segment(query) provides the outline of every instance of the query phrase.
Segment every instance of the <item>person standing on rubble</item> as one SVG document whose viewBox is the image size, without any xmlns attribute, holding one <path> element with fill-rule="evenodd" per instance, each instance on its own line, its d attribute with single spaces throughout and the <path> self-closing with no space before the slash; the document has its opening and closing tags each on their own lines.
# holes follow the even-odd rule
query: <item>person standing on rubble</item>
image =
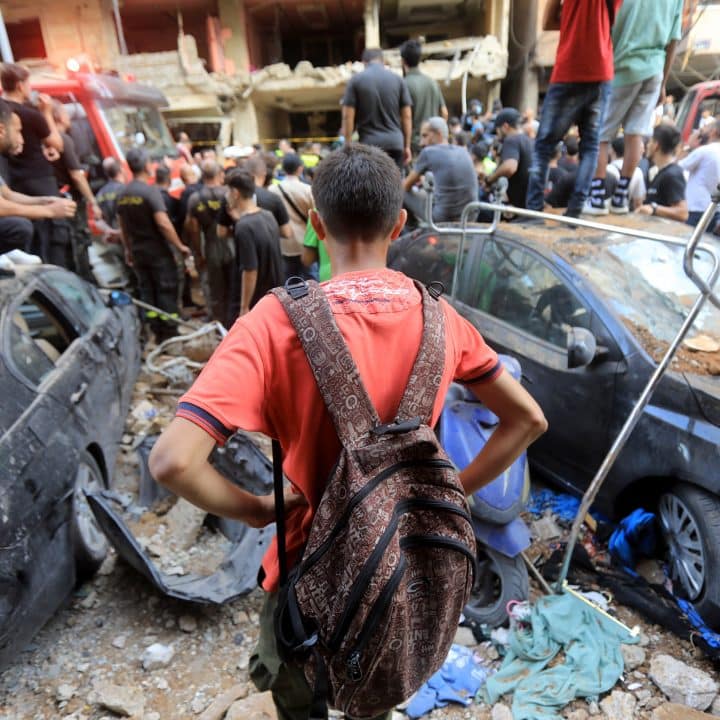
<svg viewBox="0 0 720 720">
<path fill-rule="evenodd" d="M 194 257 L 209 314 L 211 318 L 224 324 L 228 324 L 228 313 L 235 255 L 233 239 L 229 237 L 218 237 L 218 219 L 226 201 L 228 189 L 223 183 L 223 170 L 215 160 L 205 160 L 201 166 L 202 187 L 189 198 L 186 232 Z"/>
<path fill-rule="evenodd" d="M 609 100 L 613 75 L 613 57 L 611 29 L 622 0 L 548 0 L 543 19 L 543 30 L 560 30 L 558 49 L 549 87 L 544 101 L 530 169 L 526 200 L 526 207 L 531 210 L 543 211 L 549 164 L 555 148 L 573 124 L 578 124 L 580 133 L 580 160 L 574 188 L 565 215 L 579 218 L 588 196 L 597 161 L 599 149 L 599 134 Z"/>
<path fill-rule="evenodd" d="M 419 66 L 422 55 L 422 46 L 419 40 L 411 39 L 401 45 L 400 53 L 402 60 L 405 80 L 412 100 L 412 141 L 411 146 L 413 154 L 419 153 L 421 149 L 421 130 L 423 123 L 433 117 L 441 117 L 446 123 L 449 116 L 447 107 L 438 83 L 420 71 Z"/>
<path fill-rule="evenodd" d="M 85 171 L 78 157 L 73 139 L 69 133 L 71 122 L 69 114 L 64 105 L 55 99 L 53 105 L 53 118 L 63 141 L 63 149 L 58 158 L 53 163 L 58 184 L 61 188 L 66 187 L 70 196 L 77 205 L 77 210 L 74 216 L 69 220 L 74 271 L 84 279 L 93 282 L 94 278 L 91 270 L 88 251 L 92 241 L 88 224 L 88 208 L 96 221 L 102 220 L 102 211 L 89 185 Z"/>
<path fill-rule="evenodd" d="M 353 131 L 357 128 L 360 143 L 377 146 L 385 151 L 401 169 L 411 161 L 412 111 L 412 100 L 406 82 L 384 66 L 382 49 L 368 48 L 363 51 L 362 60 L 366 67 L 364 71 L 349 80 L 342 101 L 342 134 L 348 144 L 352 141 Z"/>
<path fill-rule="evenodd" d="M 144 149 L 132 148 L 125 156 L 134 179 L 122 190 L 118 199 L 118 216 L 127 265 L 133 269 L 137 279 L 140 299 L 159 309 L 146 311 L 145 316 L 158 342 L 175 335 L 175 325 L 169 319 L 178 317 L 178 272 L 173 247 L 185 256 L 190 256 L 191 250 L 181 242 L 168 215 L 160 190 L 149 183 L 152 176 L 152 169 L 149 155 Z"/>
</svg>

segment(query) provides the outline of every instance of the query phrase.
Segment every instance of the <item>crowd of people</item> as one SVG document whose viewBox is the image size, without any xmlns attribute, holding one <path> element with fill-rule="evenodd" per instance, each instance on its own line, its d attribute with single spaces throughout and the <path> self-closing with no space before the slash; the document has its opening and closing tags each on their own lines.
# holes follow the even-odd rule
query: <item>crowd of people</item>
<svg viewBox="0 0 720 720">
<path fill-rule="evenodd" d="M 560 30 L 557 59 L 539 117 L 494 101 L 486 113 L 479 100 L 471 100 L 465 114 L 451 117 L 439 85 L 419 69 L 423 49 L 419 40 L 409 40 L 401 47 L 402 77 L 385 66 L 381 49 L 367 49 L 362 57 L 366 68 L 349 80 L 343 98 L 340 143 L 358 142 L 381 148 L 402 171 L 405 208 L 412 223 L 458 221 L 468 203 L 480 199 L 532 210 L 562 212 L 569 216 L 637 213 L 697 224 L 720 180 L 720 118 L 706 117 L 686 144 L 673 122 L 674 106 L 665 89 L 680 33 L 682 0 L 591 0 L 563 5 L 560 0 L 550 0 L 545 7 L 544 28 Z M 312 222 L 312 179 L 317 165 L 331 148 L 309 142 L 299 150 L 283 139 L 271 153 L 259 146 L 197 151 L 184 132 L 177 139 L 178 152 L 184 163 L 173 179 L 170 165 L 152 158 L 140 147 L 126 152 L 127 168 L 110 156 L 102 164 L 107 183 L 93 194 L 75 151 L 66 107 L 48 97 L 32 93 L 27 68 L 5 63 L 1 71 L 0 132 L 0 252 L 18 248 L 93 279 L 88 253 L 91 240 L 87 219 L 131 269 L 139 299 L 158 310 L 148 310 L 148 323 L 159 340 L 174 332 L 173 319 L 193 304 L 192 279 L 199 276 L 207 316 L 228 325 L 247 312 L 268 290 L 292 277 L 329 279 L 331 262 Z"/>
</svg>

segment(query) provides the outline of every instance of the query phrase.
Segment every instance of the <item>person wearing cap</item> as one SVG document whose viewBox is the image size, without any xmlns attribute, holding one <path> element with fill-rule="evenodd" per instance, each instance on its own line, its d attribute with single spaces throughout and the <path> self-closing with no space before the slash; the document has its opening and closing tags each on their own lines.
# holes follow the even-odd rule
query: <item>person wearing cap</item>
<svg viewBox="0 0 720 720">
<path fill-rule="evenodd" d="M 529 177 L 526 208 L 543 212 L 549 162 L 556 146 L 574 123 L 580 128 L 580 160 L 574 188 L 565 215 L 579 218 L 589 193 L 599 153 L 600 130 L 609 101 L 613 76 L 613 53 L 611 29 L 622 0 L 547 0 L 543 19 L 543 30 L 560 30 L 556 60 L 542 110 Z"/>
<path fill-rule="evenodd" d="M 533 141 L 519 128 L 522 117 L 518 110 L 509 107 L 502 109 L 495 117 L 495 131 L 498 139 L 502 140 L 502 149 L 500 155 L 498 167 L 489 175 L 485 179 L 486 188 L 490 189 L 501 177 L 507 178 L 509 183 L 507 193 L 511 205 L 521 208 L 525 208 L 529 171 L 533 156 Z"/>
<path fill-rule="evenodd" d="M 281 237 L 281 248 L 286 279 L 292 276 L 309 277 L 302 261 L 305 232 L 310 210 L 314 207 L 314 203 L 310 186 L 301 180 L 304 167 L 301 158 L 294 152 L 287 152 L 282 159 L 282 169 L 285 175 L 284 179 L 278 183 L 270 186 L 269 191 L 279 196 L 282 200 L 289 216 L 292 234 L 289 238 Z"/>
</svg>

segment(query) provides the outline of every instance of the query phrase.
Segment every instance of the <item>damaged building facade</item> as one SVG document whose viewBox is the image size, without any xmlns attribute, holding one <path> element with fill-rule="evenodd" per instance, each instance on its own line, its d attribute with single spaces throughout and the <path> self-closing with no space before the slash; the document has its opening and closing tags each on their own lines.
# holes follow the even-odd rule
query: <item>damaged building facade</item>
<svg viewBox="0 0 720 720">
<path fill-rule="evenodd" d="M 70 57 L 90 67 L 115 70 L 162 90 L 170 103 L 165 115 L 172 130 L 185 130 L 196 143 L 246 144 L 259 141 L 270 144 L 280 137 L 313 138 L 328 141 L 338 135 L 340 124 L 340 99 L 348 79 L 363 68 L 359 60 L 364 47 L 385 47 L 388 64 L 400 74 L 399 45 L 410 36 L 426 39 L 421 69 L 439 82 L 452 113 L 460 113 L 466 100 L 477 97 L 487 103 L 500 95 L 500 84 L 508 69 L 510 0 L 233 0 L 86 0 L 64 3 L 53 0 L 3 0 L 0 4 L 14 58 L 31 66 L 36 73 L 62 72 Z"/>
</svg>

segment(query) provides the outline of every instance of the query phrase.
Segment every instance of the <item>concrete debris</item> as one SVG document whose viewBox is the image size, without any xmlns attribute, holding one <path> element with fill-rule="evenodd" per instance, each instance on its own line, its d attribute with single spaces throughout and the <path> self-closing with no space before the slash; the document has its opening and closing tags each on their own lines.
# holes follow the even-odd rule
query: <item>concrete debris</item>
<svg viewBox="0 0 720 720">
<path fill-rule="evenodd" d="M 174 654 L 174 650 L 172 646 L 167 646 L 160 643 L 154 643 L 147 648 L 143 654 L 142 659 L 142 665 L 145 670 L 150 671 L 168 666 L 172 661 Z"/>
<path fill-rule="evenodd" d="M 635 712 L 637 701 L 634 695 L 617 690 L 613 690 L 611 694 L 600 702 L 600 707 L 608 720 L 626 720 L 635 717 Z"/>
<path fill-rule="evenodd" d="M 217 697 L 213 701 L 202 713 L 197 720 L 222 720 L 229 707 L 238 700 L 246 698 L 248 694 L 248 689 L 246 685 L 239 683 Z"/>
<path fill-rule="evenodd" d="M 654 710 L 650 720 L 705 720 L 713 718 L 715 716 L 700 711 L 691 709 L 686 706 L 672 703 L 665 703 Z"/>
<path fill-rule="evenodd" d="M 588 712 L 583 709 L 578 709 L 571 712 L 567 715 L 567 720 L 588 720 L 589 716 Z"/>
<path fill-rule="evenodd" d="M 634 670 L 646 662 L 646 654 L 645 650 L 637 645 L 621 645 L 621 653 L 623 657 L 626 671 L 627 672 Z"/>
<path fill-rule="evenodd" d="M 178 625 L 180 629 L 184 632 L 188 633 L 192 633 L 197 630 L 198 624 L 196 618 L 190 615 L 181 615 L 178 621 Z"/>
<path fill-rule="evenodd" d="M 95 687 L 96 704 L 107 709 L 114 713 L 123 717 L 142 717 L 144 712 L 145 704 L 145 697 L 143 693 L 139 688 L 126 686 L 121 686 L 108 683 L 104 683 Z"/>
<path fill-rule="evenodd" d="M 272 693 L 268 691 L 263 693 L 256 693 L 236 702 L 231 705 L 225 717 L 225 720 L 277 720 L 277 713 L 272 698 Z"/>
<path fill-rule="evenodd" d="M 66 684 L 62 684 L 57 687 L 56 693 L 56 700 L 59 702 L 66 702 L 72 699 L 75 695 L 77 691 L 76 687 Z"/>
<path fill-rule="evenodd" d="M 562 532 L 552 516 L 553 515 L 549 513 L 538 519 L 533 521 L 530 526 L 532 537 L 541 542 L 545 542 L 560 537 Z"/>
<path fill-rule="evenodd" d="M 513 720 L 513 715 L 511 710 L 508 706 L 501 703 L 496 703 L 493 707 L 491 713 L 491 720 Z"/>
<path fill-rule="evenodd" d="M 463 626 L 457 628 L 454 643 L 467 647 L 475 647 L 478 643 L 471 629 Z"/>
<path fill-rule="evenodd" d="M 198 692 L 190 703 L 190 709 L 194 714 L 199 715 L 207 707 L 208 703 L 207 699 L 205 697 L 204 693 Z"/>
<path fill-rule="evenodd" d="M 119 649 L 124 649 L 126 644 L 127 639 L 125 635 L 119 635 L 112 640 L 112 646 Z"/>
<path fill-rule="evenodd" d="M 703 671 L 690 666 L 666 654 L 657 654 L 651 659 L 649 676 L 671 702 L 685 705 L 698 710 L 704 710 L 710 707 L 717 695 L 719 687 L 715 679 Z"/>
<path fill-rule="evenodd" d="M 165 517 L 172 544 L 177 548 L 187 550 L 195 543 L 200 532 L 207 513 L 203 510 L 193 505 L 180 497 Z"/>
</svg>

